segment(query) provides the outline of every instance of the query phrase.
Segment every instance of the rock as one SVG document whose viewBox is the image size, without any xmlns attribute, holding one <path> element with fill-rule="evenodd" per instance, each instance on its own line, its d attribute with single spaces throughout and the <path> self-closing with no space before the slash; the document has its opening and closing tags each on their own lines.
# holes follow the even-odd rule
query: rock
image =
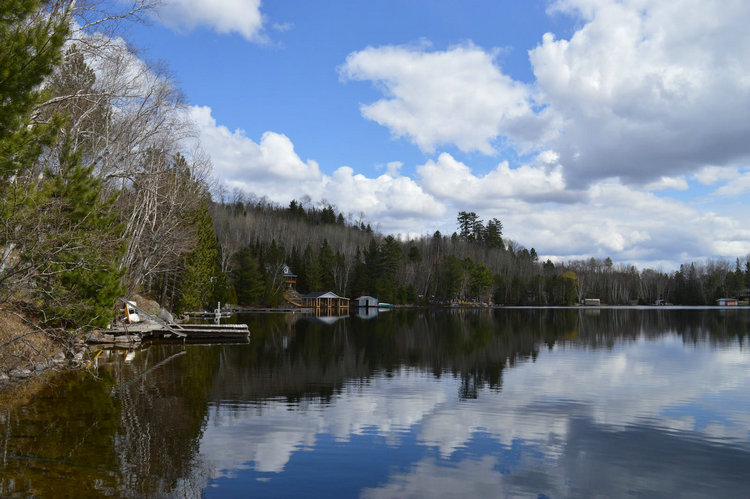
<svg viewBox="0 0 750 499">
<path fill-rule="evenodd" d="M 37 364 L 34 369 L 37 372 L 41 372 L 47 369 L 48 366 L 45 364 Z"/>
<path fill-rule="evenodd" d="M 0 383 L 5 382 L 6 382 L 9 380 L 9 376 L 5 373 L 1 371 L 0 372 Z"/>
<path fill-rule="evenodd" d="M 53 362 L 58 363 L 58 364 L 64 362 L 65 358 L 65 354 L 63 352 L 59 352 L 53 356 Z"/>
<path fill-rule="evenodd" d="M 76 362 L 82 362 L 83 360 L 84 353 L 81 351 L 77 352 L 73 355 L 73 361 Z"/>
<path fill-rule="evenodd" d="M 9 372 L 10 377 L 18 378 L 22 379 L 29 378 L 32 374 L 31 370 L 27 369 L 23 369 L 15 368 Z"/>
<path fill-rule="evenodd" d="M 172 314 L 164 308 L 160 308 L 158 314 L 158 318 L 159 318 L 169 323 L 173 323 L 174 322 L 174 318 Z"/>
</svg>

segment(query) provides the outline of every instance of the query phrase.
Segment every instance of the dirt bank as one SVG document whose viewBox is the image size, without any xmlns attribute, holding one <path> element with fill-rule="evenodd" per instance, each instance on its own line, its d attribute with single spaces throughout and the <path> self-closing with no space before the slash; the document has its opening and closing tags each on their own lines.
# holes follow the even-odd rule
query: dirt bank
<svg viewBox="0 0 750 499">
<path fill-rule="evenodd" d="M 78 367 L 84 363 L 85 347 L 82 341 L 69 333 L 59 331 L 42 329 L 22 310 L 10 304 L 0 304 L 0 390 L 4 391 L 8 386 L 38 377 L 47 372 Z"/>
</svg>

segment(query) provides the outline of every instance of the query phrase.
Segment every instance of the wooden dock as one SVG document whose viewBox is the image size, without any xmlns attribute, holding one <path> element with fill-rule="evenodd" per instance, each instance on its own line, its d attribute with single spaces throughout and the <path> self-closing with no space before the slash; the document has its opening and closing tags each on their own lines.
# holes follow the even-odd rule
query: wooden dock
<svg viewBox="0 0 750 499">
<path fill-rule="evenodd" d="M 131 345 L 139 344 L 145 340 L 175 340 L 187 342 L 248 342 L 250 337 L 250 332 L 246 324 L 172 324 L 166 325 L 151 321 L 139 323 L 119 325 L 88 336 L 87 342 L 96 344 Z"/>
<path fill-rule="evenodd" d="M 173 331 L 168 331 L 163 329 L 157 330 L 152 332 L 152 337 L 159 338 L 170 338 L 175 336 L 175 332 L 180 333 L 185 336 L 177 336 L 189 340 L 228 340 L 249 339 L 250 333 L 247 324 L 181 324 L 172 326 Z"/>
</svg>

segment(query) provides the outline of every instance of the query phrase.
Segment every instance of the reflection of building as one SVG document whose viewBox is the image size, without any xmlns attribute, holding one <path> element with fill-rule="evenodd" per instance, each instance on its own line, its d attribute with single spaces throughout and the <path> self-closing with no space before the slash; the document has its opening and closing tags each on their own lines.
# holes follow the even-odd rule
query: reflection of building
<svg viewBox="0 0 750 499">
<path fill-rule="evenodd" d="M 312 308 L 316 310 L 323 310 L 340 312 L 349 310 L 349 298 L 341 297 L 330 291 L 326 292 L 315 292 L 302 296 L 302 303 L 304 307 Z"/>
<path fill-rule="evenodd" d="M 377 307 L 373 308 L 374 307 L 358 307 L 356 313 L 356 317 L 363 319 L 370 319 L 378 316 L 379 310 Z"/>
<path fill-rule="evenodd" d="M 293 274 L 288 266 L 285 264 L 283 267 L 285 289 L 296 289 L 297 275 Z"/>
<path fill-rule="evenodd" d="M 302 319 L 312 323 L 324 324 L 329 326 L 334 324 L 340 320 L 349 316 L 347 315 L 342 315 L 340 316 L 306 316 L 302 317 Z"/>
</svg>

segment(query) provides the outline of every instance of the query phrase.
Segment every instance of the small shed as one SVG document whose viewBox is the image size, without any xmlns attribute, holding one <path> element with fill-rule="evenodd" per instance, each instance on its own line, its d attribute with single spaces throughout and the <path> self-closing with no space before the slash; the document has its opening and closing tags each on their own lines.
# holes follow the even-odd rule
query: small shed
<svg viewBox="0 0 750 499">
<path fill-rule="evenodd" d="M 379 304 L 378 299 L 371 296 L 364 295 L 356 298 L 355 303 L 357 307 L 362 308 L 378 308 Z"/>
<path fill-rule="evenodd" d="M 303 307 L 312 308 L 316 310 L 339 311 L 349 311 L 349 298 L 341 297 L 330 291 L 327 292 L 314 292 L 303 296 L 302 301 Z"/>
<path fill-rule="evenodd" d="M 738 304 L 738 300 L 734 298 L 721 298 L 716 300 L 716 304 L 719 306 L 737 306 Z"/>
<path fill-rule="evenodd" d="M 600 299 L 592 298 L 587 298 L 585 299 L 584 300 L 584 305 L 587 306 L 601 306 Z"/>
</svg>

